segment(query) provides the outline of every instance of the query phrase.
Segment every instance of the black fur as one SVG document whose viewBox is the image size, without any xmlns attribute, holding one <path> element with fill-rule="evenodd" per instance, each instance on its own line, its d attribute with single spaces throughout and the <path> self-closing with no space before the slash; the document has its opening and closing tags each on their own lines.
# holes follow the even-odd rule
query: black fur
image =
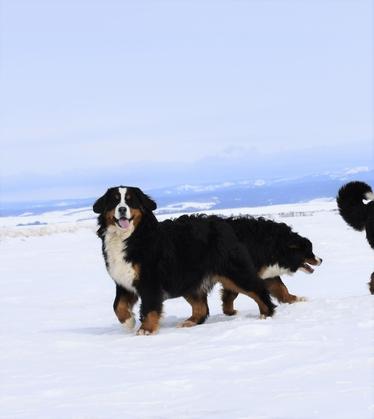
<svg viewBox="0 0 374 419">
<path fill-rule="evenodd" d="M 313 252 L 313 246 L 311 241 L 292 231 L 291 227 L 284 223 L 280 223 L 260 217 L 256 218 L 246 216 L 244 217 L 231 217 L 226 220 L 234 230 L 239 240 L 245 245 L 249 252 L 254 263 L 255 267 L 258 272 L 264 267 L 277 264 L 281 267 L 290 270 L 293 274 L 305 264 L 307 260 L 315 260 L 315 256 Z"/>
<path fill-rule="evenodd" d="M 163 299 L 183 296 L 190 302 L 205 305 L 206 294 L 220 278 L 227 278 L 238 288 L 252 294 L 262 303 L 258 305 L 262 314 L 272 315 L 275 307 L 263 281 L 258 277 L 251 258 L 244 244 L 239 241 L 232 227 L 224 220 L 216 216 L 183 216 L 174 220 L 158 222 L 152 211 L 156 208 L 156 204 L 139 189 L 127 187 L 133 200 L 125 202 L 130 208 L 140 210 L 142 215 L 141 220 L 131 234 L 123 242 L 123 261 L 134 266 L 140 267 L 138 276 L 132 284 L 141 300 L 140 312 L 143 323 L 140 330 L 152 333 L 156 331 L 147 329 L 147 316 L 154 312 L 161 314 Z M 98 221 L 99 226 L 98 235 L 103 241 L 103 253 L 108 265 L 108 257 L 104 243 L 109 228 L 106 214 L 118 206 L 118 187 L 109 189 L 105 195 L 97 200 L 93 210 L 99 214 Z M 196 323 L 204 322 L 205 317 L 201 316 Z M 113 225 L 112 229 L 120 227 Z"/>
<path fill-rule="evenodd" d="M 288 293 L 288 290 L 279 277 L 283 273 L 291 274 L 301 269 L 309 273 L 313 273 L 313 269 L 308 265 L 319 265 L 323 260 L 315 256 L 312 244 L 309 240 L 292 231 L 291 227 L 284 223 L 280 223 L 260 217 L 261 218 L 255 218 L 248 216 L 235 217 L 227 218 L 226 221 L 233 229 L 239 241 L 245 245 L 252 259 L 257 273 L 262 276 L 268 286 L 270 292 L 274 296 L 281 302 L 286 302 L 290 303 L 298 300 L 298 297 Z M 225 312 L 225 303 L 229 301 L 233 302 L 238 295 L 225 290 L 222 295 L 223 307 Z M 283 270 L 271 276 L 265 276 L 265 268 L 277 265 Z M 233 314 L 233 307 L 225 314 Z M 276 282 L 274 277 L 277 277 Z"/>
<path fill-rule="evenodd" d="M 337 198 L 337 202 L 340 214 L 347 224 L 359 231 L 365 230 L 367 239 L 371 247 L 374 248 L 374 201 L 370 201 L 366 205 L 363 201 L 367 193 L 372 193 L 372 189 L 367 183 L 356 181 L 354 182 L 350 182 L 340 188 Z"/>
<path fill-rule="evenodd" d="M 372 188 L 366 183 L 359 181 L 354 181 L 346 184 L 340 188 L 337 198 L 337 203 L 340 214 L 346 223 L 359 232 L 365 230 L 367 241 L 374 250 L 374 201 L 372 200 L 365 204 L 363 201 L 368 193 L 372 193 Z M 374 272 L 369 283 L 370 292 L 374 295 Z"/>
</svg>

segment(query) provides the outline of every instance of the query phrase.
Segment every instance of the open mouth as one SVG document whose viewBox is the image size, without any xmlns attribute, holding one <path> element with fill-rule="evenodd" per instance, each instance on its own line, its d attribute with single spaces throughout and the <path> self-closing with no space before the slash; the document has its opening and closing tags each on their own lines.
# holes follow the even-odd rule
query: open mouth
<svg viewBox="0 0 374 419">
<path fill-rule="evenodd" d="M 314 270 L 310 265 L 317 266 L 321 265 L 322 261 L 323 260 L 316 256 L 315 256 L 313 257 L 312 257 L 305 259 L 303 264 L 298 268 L 306 273 L 311 274 L 315 271 Z"/>
<path fill-rule="evenodd" d="M 315 271 L 314 270 L 308 263 L 304 263 L 300 268 L 300 270 L 301 270 L 306 273 L 311 274 Z"/>
<path fill-rule="evenodd" d="M 128 229 L 130 226 L 130 222 L 131 222 L 133 218 L 127 219 L 129 218 L 123 217 L 120 218 L 115 220 L 117 224 L 120 228 L 124 229 Z"/>
</svg>

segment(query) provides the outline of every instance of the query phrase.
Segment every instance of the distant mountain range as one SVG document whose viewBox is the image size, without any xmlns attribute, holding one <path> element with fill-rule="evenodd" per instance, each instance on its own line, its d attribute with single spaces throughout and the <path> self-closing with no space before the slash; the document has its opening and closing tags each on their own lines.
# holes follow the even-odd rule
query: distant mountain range
<svg viewBox="0 0 374 419">
<path fill-rule="evenodd" d="M 240 180 L 214 184 L 187 184 L 145 191 L 155 199 L 158 205 L 158 213 L 201 211 L 209 209 L 215 209 L 249 207 L 310 201 L 317 198 L 334 198 L 340 186 L 347 182 L 354 180 L 364 181 L 374 186 L 374 170 L 367 167 L 358 167 L 334 173 L 313 174 L 308 176 L 288 178 Z M 63 209 L 73 209 L 91 206 L 97 197 L 81 199 L 69 199 L 38 202 L 8 203 L 0 203 L 0 216 L 18 215 L 27 213 L 34 214 Z"/>
</svg>

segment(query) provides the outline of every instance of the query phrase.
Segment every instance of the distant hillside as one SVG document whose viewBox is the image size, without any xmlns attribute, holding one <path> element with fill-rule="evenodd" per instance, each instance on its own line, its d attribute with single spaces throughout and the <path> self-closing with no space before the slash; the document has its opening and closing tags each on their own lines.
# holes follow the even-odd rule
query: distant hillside
<svg viewBox="0 0 374 419">
<path fill-rule="evenodd" d="M 334 198 L 340 186 L 351 180 L 362 180 L 374 185 L 374 171 L 364 167 L 349 169 L 339 173 L 326 173 L 293 178 L 267 179 L 257 179 L 232 181 L 216 184 L 188 184 L 146 191 L 158 202 L 158 212 L 163 213 L 183 211 L 203 211 L 209 209 L 235 208 L 248 206 L 252 207 L 265 205 L 303 202 L 318 198 Z M 23 213 L 39 214 L 47 211 L 90 207 L 97 197 L 81 199 L 69 199 L 44 202 L 0 203 L 0 214 L 4 216 L 25 214 Z"/>
</svg>

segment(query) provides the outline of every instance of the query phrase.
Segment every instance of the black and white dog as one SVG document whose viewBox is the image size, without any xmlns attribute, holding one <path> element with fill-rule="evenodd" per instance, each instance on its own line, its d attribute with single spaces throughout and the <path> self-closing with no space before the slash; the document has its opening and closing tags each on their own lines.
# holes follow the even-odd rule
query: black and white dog
<svg viewBox="0 0 374 419">
<path fill-rule="evenodd" d="M 341 187 L 338 193 L 337 202 L 340 214 L 346 223 L 356 230 L 361 231 L 365 230 L 367 240 L 372 248 L 374 249 L 374 194 L 371 187 L 366 183 L 358 181 L 354 181 L 346 184 Z M 374 294 L 374 272 L 372 272 L 369 287 L 371 294 Z M 364 200 L 369 201 L 368 203 L 363 203 Z"/>
<path fill-rule="evenodd" d="M 120 186 L 111 188 L 95 202 L 93 209 L 98 215 L 98 235 L 102 241 L 102 248 L 107 270 L 116 284 L 116 297 L 114 303 L 114 310 L 120 322 L 130 326 L 134 326 L 133 306 L 139 297 L 141 301 L 140 314 L 141 326 L 137 334 L 154 334 L 158 329 L 164 300 L 182 296 L 192 305 L 192 316 L 184 322 L 181 326 L 192 326 L 204 322 L 209 313 L 207 302 L 207 294 L 218 281 L 224 288 L 237 293 L 243 293 L 255 300 L 262 315 L 269 316 L 273 314 L 275 306 L 272 302 L 264 281 L 258 277 L 255 267 L 246 247 L 237 237 L 232 227 L 224 219 L 214 216 L 183 216 L 174 220 L 158 222 L 153 212 L 156 208 L 156 203 L 138 188 Z"/>
<path fill-rule="evenodd" d="M 310 265 L 317 266 L 322 263 L 322 259 L 316 256 L 313 252 L 313 246 L 310 240 L 292 231 L 291 227 L 284 223 L 279 223 L 272 220 L 247 216 L 241 216 L 224 219 L 231 226 L 240 242 L 244 244 L 250 254 L 259 277 L 263 279 L 271 295 L 275 297 L 280 303 L 293 303 L 297 301 L 304 301 L 304 297 L 298 297 L 289 293 L 287 288 L 280 278 L 281 275 L 291 275 L 300 270 L 311 275 L 315 271 Z M 238 294 L 228 289 L 223 289 L 222 294 L 223 312 L 228 315 L 232 315 L 236 313 L 233 306 L 233 302 Z"/>
</svg>

